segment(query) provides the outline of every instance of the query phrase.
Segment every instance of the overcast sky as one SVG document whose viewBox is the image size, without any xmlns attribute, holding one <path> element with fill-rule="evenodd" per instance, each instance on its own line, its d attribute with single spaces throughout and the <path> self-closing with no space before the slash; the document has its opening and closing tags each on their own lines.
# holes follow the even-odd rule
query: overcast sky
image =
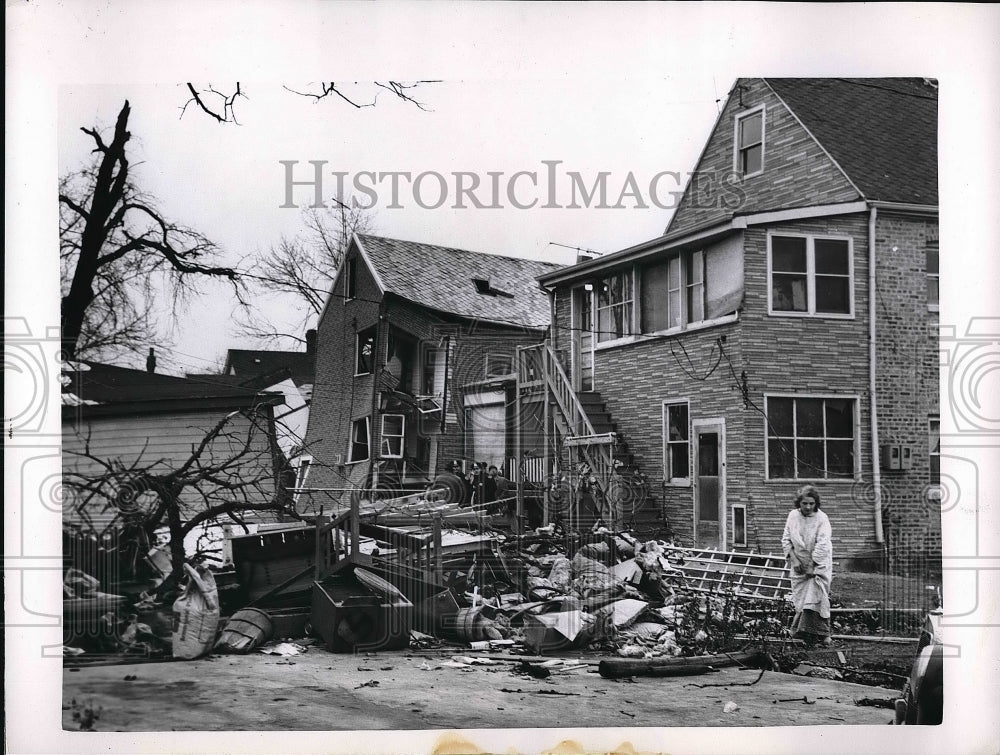
<svg viewBox="0 0 1000 755">
<path fill-rule="evenodd" d="M 368 85 L 344 87 L 358 102 L 368 102 L 378 93 L 377 106 L 357 109 L 334 97 L 318 102 L 291 94 L 278 82 L 240 82 L 249 98 L 238 101 L 235 112 L 242 125 L 220 124 L 193 107 L 180 116 L 188 94 L 181 85 L 71 85 L 59 92 L 59 164 L 62 172 L 87 161 L 93 141 L 79 127 L 101 125 L 110 130 L 125 98 L 130 101 L 134 181 L 157 197 L 167 216 L 200 230 L 218 244 L 231 264 L 269 249 L 282 236 L 302 231 L 301 212 L 286 206 L 286 177 L 311 182 L 317 173 L 309 161 L 322 161 L 322 196 L 327 202 L 340 191 L 371 207 L 376 232 L 393 237 L 467 249 L 567 263 L 576 260 L 572 246 L 607 253 L 661 234 L 712 125 L 736 71 L 722 70 L 673 76 L 653 71 L 591 77 L 549 76 L 542 70 L 526 81 L 485 78 L 448 79 L 413 90 L 424 110 Z M 256 345 L 238 338 L 229 325 L 233 304 L 224 287 L 212 287 L 212 296 L 196 301 L 180 322 L 172 368 L 204 371 L 226 348 Z M 315 201 L 312 187 L 294 187 L 292 202 L 304 206 Z M 604 181 L 606 200 L 574 191 L 574 173 L 587 193 Z M 286 85 L 305 91 L 311 82 L 289 80 Z M 218 80 L 220 90 L 233 83 Z M 299 161 L 288 168 L 279 161 Z"/>
</svg>

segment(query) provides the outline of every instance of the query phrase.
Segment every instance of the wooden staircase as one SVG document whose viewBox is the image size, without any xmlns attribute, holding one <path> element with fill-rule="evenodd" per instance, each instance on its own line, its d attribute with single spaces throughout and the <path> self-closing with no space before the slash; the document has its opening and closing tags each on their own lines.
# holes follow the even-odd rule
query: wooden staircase
<svg viewBox="0 0 1000 755">
<path fill-rule="evenodd" d="M 574 506 L 569 519 L 578 528 L 590 528 L 599 517 L 605 524 L 612 525 L 609 499 L 621 500 L 625 505 L 618 524 L 629 526 L 637 508 L 638 497 L 646 502 L 648 490 L 635 459 L 617 428 L 603 398 L 597 391 L 575 392 L 558 356 L 547 343 L 518 348 L 517 373 L 517 392 L 519 397 L 534 391 L 542 391 L 550 409 L 552 428 L 561 440 L 571 467 L 566 475 L 584 495 L 574 494 Z M 589 513 L 579 499 L 587 494 L 595 504 Z M 562 461 L 562 449 L 558 449 L 558 456 Z M 581 480 L 593 483 L 580 485 Z"/>
</svg>

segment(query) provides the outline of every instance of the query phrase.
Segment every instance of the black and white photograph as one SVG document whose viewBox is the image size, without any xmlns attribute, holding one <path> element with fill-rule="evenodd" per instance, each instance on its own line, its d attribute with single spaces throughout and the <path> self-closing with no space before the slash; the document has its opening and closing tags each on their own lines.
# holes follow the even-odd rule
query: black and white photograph
<svg viewBox="0 0 1000 755">
<path fill-rule="evenodd" d="M 1000 12 L 975 4 L 249 3 L 240 5 L 8 2 L 5 384 L 5 720 L 9 752 L 348 752 L 353 753 L 994 752 L 996 743 L 998 541 L 996 511 L 1000 432 L 1000 320 L 995 212 L 1000 121 Z"/>
</svg>

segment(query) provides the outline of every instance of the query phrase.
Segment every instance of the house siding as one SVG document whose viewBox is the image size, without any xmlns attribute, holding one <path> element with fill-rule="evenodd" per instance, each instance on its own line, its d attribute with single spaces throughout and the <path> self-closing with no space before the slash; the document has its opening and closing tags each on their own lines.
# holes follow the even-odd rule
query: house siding
<svg viewBox="0 0 1000 755">
<path fill-rule="evenodd" d="M 701 160 L 666 231 L 669 236 L 679 235 L 700 227 L 724 221 L 734 214 L 745 214 L 761 211 L 854 201 L 860 198 L 857 190 L 765 82 L 760 79 L 740 79 L 736 86 L 743 86 L 741 97 L 738 89 L 730 96 L 710 137 Z M 735 119 L 739 113 L 765 105 L 764 152 L 764 168 L 762 173 L 746 179 L 737 178 L 733 172 Z"/>
<path fill-rule="evenodd" d="M 96 477 L 106 471 L 100 464 L 81 455 L 88 450 L 91 455 L 107 461 L 118 460 L 128 468 L 134 464 L 161 473 L 177 468 L 191 456 L 193 450 L 226 414 L 217 411 L 212 413 L 155 414 L 141 416 L 89 418 L 63 423 L 63 472 Z M 265 432 L 253 431 L 250 451 L 243 456 L 243 460 L 221 475 L 236 481 L 260 477 L 263 481 L 250 496 L 253 503 L 264 503 L 275 496 L 275 461 L 270 440 Z M 230 437 L 219 437 L 207 449 L 203 458 L 219 460 L 236 456 L 252 425 L 245 415 L 237 415 L 228 423 Z M 203 501 L 197 493 L 189 490 L 182 495 L 182 502 L 188 515 L 204 509 Z M 64 522 L 68 524 L 84 524 L 83 518 L 73 510 L 72 489 L 66 488 L 67 499 L 64 505 Z M 86 514 L 95 521 L 109 522 L 112 516 L 99 513 L 98 506 L 90 506 Z"/>
</svg>

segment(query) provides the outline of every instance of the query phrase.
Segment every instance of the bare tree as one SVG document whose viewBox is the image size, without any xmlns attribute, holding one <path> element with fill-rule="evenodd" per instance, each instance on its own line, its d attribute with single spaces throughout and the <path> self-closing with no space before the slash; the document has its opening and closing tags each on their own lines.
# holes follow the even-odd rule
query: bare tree
<svg viewBox="0 0 1000 755">
<path fill-rule="evenodd" d="M 96 128 L 80 129 L 94 140 L 94 164 L 62 177 L 59 188 L 60 218 L 60 254 L 62 289 L 62 342 L 67 357 L 95 356 L 114 351 L 139 351 L 153 339 L 155 326 L 151 308 L 160 291 L 165 291 L 175 309 L 206 279 L 225 279 L 232 283 L 238 298 L 241 293 L 239 274 L 235 269 L 215 264 L 219 249 L 201 233 L 166 219 L 156 206 L 156 201 L 133 183 L 126 148 L 131 137 L 128 127 L 130 106 L 127 100 L 119 113 L 111 141 L 107 143 Z"/>
<path fill-rule="evenodd" d="M 440 82 L 436 80 L 406 81 L 390 81 L 354 82 L 335 81 L 314 83 L 301 87 L 282 87 L 292 94 L 308 98 L 316 102 L 329 98 L 342 101 L 357 109 L 377 106 L 380 94 L 387 92 L 394 98 L 423 110 L 427 109 L 426 104 L 417 99 L 415 90 L 419 87 Z M 220 123 L 232 123 L 240 125 L 235 108 L 237 101 L 249 98 L 240 82 L 219 88 L 212 84 L 197 84 L 188 81 L 185 86 L 190 96 L 181 108 L 181 117 L 191 108 L 200 111 Z"/>
<path fill-rule="evenodd" d="M 65 473 L 64 484 L 73 492 L 72 507 L 77 516 L 84 521 L 92 521 L 95 514 L 111 515 L 110 528 L 121 528 L 125 539 L 144 554 L 155 539 L 156 530 L 168 528 L 172 576 L 180 576 L 186 557 L 184 538 L 204 525 L 229 521 L 245 525 L 244 515 L 248 512 L 272 511 L 296 517 L 282 477 L 283 463 L 274 439 L 274 426 L 269 404 L 261 403 L 248 410 L 232 412 L 221 419 L 194 445 L 186 458 L 171 463 L 164 459 L 147 458 L 148 445 L 131 458 L 106 458 L 92 451 L 88 437 L 82 451 L 68 451 L 86 463 Z"/>
<path fill-rule="evenodd" d="M 336 275 L 353 235 L 370 232 L 374 225 L 372 216 L 362 209 L 339 204 L 334 209 L 304 208 L 302 212 L 304 232 L 292 238 L 284 237 L 268 251 L 258 255 L 245 277 L 248 288 L 257 302 L 268 299 L 289 314 L 289 318 L 282 322 L 266 314 L 261 306 L 243 307 L 243 317 L 238 327 L 242 335 L 268 343 L 287 341 L 303 343 L 306 329 L 313 326 L 322 312 Z"/>
</svg>

